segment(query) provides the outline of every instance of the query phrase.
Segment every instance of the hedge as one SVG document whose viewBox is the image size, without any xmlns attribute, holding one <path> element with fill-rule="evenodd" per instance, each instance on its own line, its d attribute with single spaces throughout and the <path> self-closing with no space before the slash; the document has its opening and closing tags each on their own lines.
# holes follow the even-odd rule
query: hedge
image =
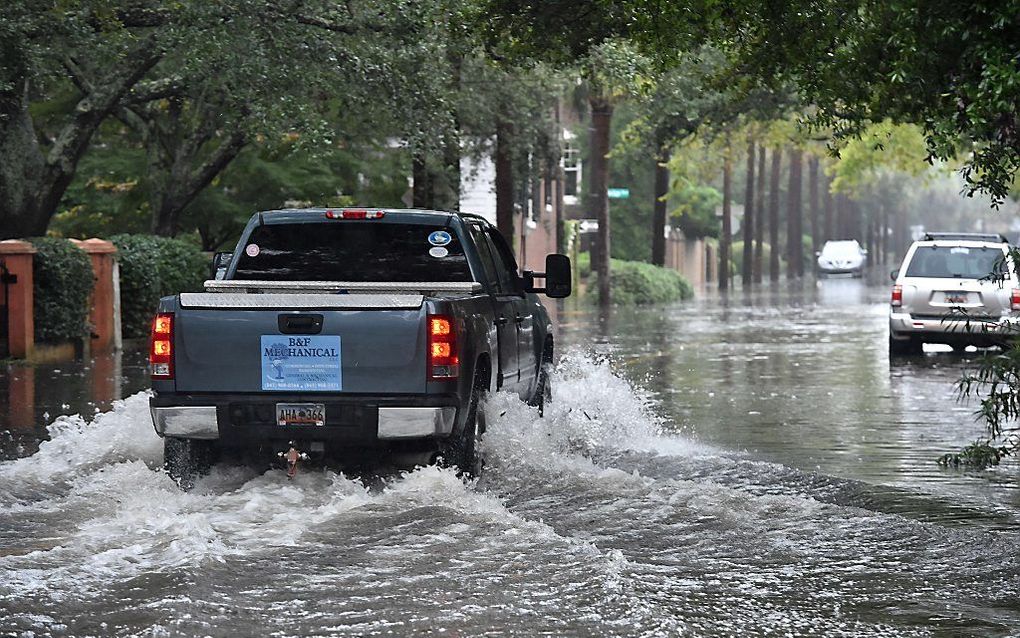
<svg viewBox="0 0 1020 638">
<path fill-rule="evenodd" d="M 125 338 L 138 338 L 148 336 L 151 321 L 161 297 L 189 291 L 200 291 L 209 273 L 209 261 L 195 245 L 183 240 L 147 235 L 120 234 L 110 238 L 117 248 L 120 273 L 122 330 Z"/>
<path fill-rule="evenodd" d="M 610 288 L 611 299 L 614 304 L 625 305 L 662 304 L 693 298 L 693 289 L 690 283 L 676 271 L 646 263 L 611 259 Z M 593 286 L 594 298 L 598 299 L 597 286 Z"/>
<path fill-rule="evenodd" d="M 90 333 L 88 300 L 94 285 L 94 278 L 90 257 L 66 238 L 43 237 L 30 239 L 36 250 L 33 262 L 34 327 L 36 341 L 44 343 L 54 343 L 87 337 Z"/>
</svg>

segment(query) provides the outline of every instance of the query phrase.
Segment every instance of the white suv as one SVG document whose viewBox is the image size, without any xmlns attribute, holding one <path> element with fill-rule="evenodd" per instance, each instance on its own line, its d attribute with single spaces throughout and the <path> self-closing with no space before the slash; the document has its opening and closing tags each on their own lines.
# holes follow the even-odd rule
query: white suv
<svg viewBox="0 0 1020 638">
<path fill-rule="evenodd" d="M 906 254 L 900 268 L 892 273 L 894 283 L 890 304 L 890 323 L 889 346 L 891 355 L 919 354 L 924 343 L 945 343 L 957 349 L 971 345 L 982 347 L 1001 344 L 1016 331 L 1020 317 L 1020 285 L 1007 240 L 1000 235 L 957 233 L 928 233 L 922 240 L 914 242 Z"/>
</svg>

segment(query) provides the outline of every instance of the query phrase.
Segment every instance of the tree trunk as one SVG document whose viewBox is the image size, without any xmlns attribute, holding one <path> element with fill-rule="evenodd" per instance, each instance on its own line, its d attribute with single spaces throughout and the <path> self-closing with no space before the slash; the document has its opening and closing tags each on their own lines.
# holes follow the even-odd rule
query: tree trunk
<svg viewBox="0 0 1020 638">
<path fill-rule="evenodd" d="M 452 128 L 444 138 L 443 155 L 443 167 L 441 179 L 435 181 L 439 191 L 436 195 L 436 206 L 441 210 L 453 212 L 460 212 L 460 202 L 461 174 L 460 168 L 461 148 L 460 142 L 461 124 L 460 112 L 455 100 L 451 106 Z M 461 81 L 463 56 L 453 48 L 447 50 L 447 58 L 452 73 L 450 95 L 458 95 L 461 90 Z"/>
<path fill-rule="evenodd" d="M 763 254 L 764 232 L 766 224 L 766 146 L 760 145 L 758 152 L 757 179 L 755 202 L 755 213 L 756 219 L 754 249 L 753 278 L 755 285 L 763 282 Z"/>
<path fill-rule="evenodd" d="M 769 203 L 769 236 L 770 248 L 769 271 L 770 281 L 775 282 L 779 280 L 780 274 L 779 220 L 779 212 L 780 198 L 779 193 L 782 149 L 776 147 L 772 152 L 771 165 Z"/>
<path fill-rule="evenodd" d="M 0 239 L 36 236 L 44 234 L 49 220 L 40 205 L 39 197 L 46 170 L 46 160 L 40 147 L 28 108 L 28 81 L 24 80 L 21 87 L 8 93 L 0 93 L 0 156 L 3 160 L 0 164 Z"/>
<path fill-rule="evenodd" d="M 814 260 L 814 255 L 820 250 L 819 219 L 819 184 L 818 177 L 819 161 L 817 157 L 812 155 L 809 160 L 809 210 L 812 246 L 812 263 Z"/>
<path fill-rule="evenodd" d="M 655 181 L 653 211 L 652 240 L 652 263 L 659 266 L 663 266 L 665 262 L 665 233 L 667 206 L 666 198 L 669 188 L 669 171 L 668 167 L 669 151 L 664 146 L 660 146 L 660 150 L 655 159 Z"/>
<path fill-rule="evenodd" d="M 824 225 L 823 237 L 826 242 L 834 238 L 833 229 L 833 196 L 830 189 L 830 181 L 827 177 L 824 181 L 823 201 Z"/>
<path fill-rule="evenodd" d="M 500 119 L 496 127 L 495 176 L 496 215 L 498 230 L 506 239 L 512 247 L 514 234 L 513 222 L 514 182 L 511 142 L 513 131 L 512 124 Z"/>
<path fill-rule="evenodd" d="M 430 177 L 425 156 L 421 150 L 414 150 L 412 157 L 412 207 L 418 209 L 429 209 L 433 208 L 431 199 L 432 189 L 430 183 Z"/>
<path fill-rule="evenodd" d="M 156 142 L 156 146 L 165 149 L 172 146 L 173 155 L 160 170 L 162 180 L 156 180 L 152 194 L 153 232 L 158 235 L 172 237 L 178 232 L 180 219 L 184 210 L 238 155 L 246 144 L 245 135 L 236 130 L 220 143 L 198 167 L 191 166 L 207 155 L 202 152 L 201 132 L 195 132 L 196 138 L 190 140 L 168 139 L 164 143 Z"/>
<path fill-rule="evenodd" d="M 24 74 L 10 73 L 14 85 L 8 90 L 0 90 L 0 187 L 0 239 L 43 235 L 63 196 L 74 177 L 78 164 L 102 122 L 118 107 L 124 97 L 159 60 L 161 55 L 147 38 L 106 76 L 98 78 L 74 106 L 66 123 L 45 150 L 41 148 L 29 109 L 30 79 Z"/>
<path fill-rule="evenodd" d="M 881 205 L 881 220 L 879 246 L 879 263 L 883 265 L 887 264 L 889 260 L 889 239 L 888 235 L 889 225 L 889 207 L 883 202 Z"/>
<path fill-rule="evenodd" d="M 731 245 L 732 234 L 731 221 L 731 200 L 732 194 L 731 190 L 732 170 L 731 145 L 727 134 L 727 139 L 723 169 L 723 178 L 722 225 L 720 242 L 718 284 L 720 290 L 724 291 L 729 290 Z"/>
<path fill-rule="evenodd" d="M 756 144 L 753 138 L 748 142 L 744 203 L 743 232 L 743 250 L 741 276 L 743 288 L 748 288 L 751 284 L 753 277 L 754 244 L 756 219 L 755 198 L 755 176 Z"/>
<path fill-rule="evenodd" d="M 590 101 L 592 116 L 591 154 L 590 209 L 594 214 L 598 223 L 598 229 L 596 242 L 598 285 L 600 305 L 607 308 L 611 303 L 609 282 L 611 250 L 608 188 L 610 137 L 613 106 L 606 100 L 593 97 Z"/>
<path fill-rule="evenodd" d="M 803 231 L 802 198 L 802 151 L 794 147 L 789 152 L 790 158 L 789 177 L 787 199 L 787 276 L 798 277 L 803 276 L 803 243 L 802 239 Z"/>
</svg>

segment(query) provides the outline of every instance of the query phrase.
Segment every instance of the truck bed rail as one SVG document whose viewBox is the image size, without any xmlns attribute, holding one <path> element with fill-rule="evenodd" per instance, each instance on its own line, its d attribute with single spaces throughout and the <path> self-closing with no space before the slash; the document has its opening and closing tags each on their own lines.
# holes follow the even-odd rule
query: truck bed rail
<svg viewBox="0 0 1020 638">
<path fill-rule="evenodd" d="M 350 309 L 418 309 L 424 301 L 423 295 L 394 294 L 288 294 L 284 293 L 258 294 L 247 294 L 243 292 L 232 292 L 228 293 L 180 293 L 180 307 L 191 309 L 307 309 L 337 310 Z"/>
<path fill-rule="evenodd" d="M 260 294 L 267 293 L 318 294 L 355 294 L 366 293 L 434 295 L 443 293 L 452 294 L 475 294 L 482 291 L 482 285 L 478 282 L 360 282 L 338 281 L 280 281 L 258 280 L 207 280 L 203 285 L 208 293 Z"/>
</svg>

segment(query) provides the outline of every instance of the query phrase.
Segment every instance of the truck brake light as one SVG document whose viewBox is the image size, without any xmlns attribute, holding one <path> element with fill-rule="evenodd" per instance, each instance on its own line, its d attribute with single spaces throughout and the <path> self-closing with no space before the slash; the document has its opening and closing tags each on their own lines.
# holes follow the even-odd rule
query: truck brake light
<svg viewBox="0 0 1020 638">
<path fill-rule="evenodd" d="M 428 315 L 427 321 L 428 333 L 428 358 L 427 362 L 428 378 L 434 380 L 446 380 L 458 378 L 459 373 L 459 355 L 457 347 L 457 336 L 453 318 L 447 315 Z"/>
<path fill-rule="evenodd" d="M 1020 289 L 1012 289 L 1011 296 L 1011 310 L 1015 311 L 1020 310 Z"/>
<path fill-rule="evenodd" d="M 174 317 L 173 313 L 158 313 L 153 320 L 150 341 L 150 360 L 151 378 L 156 379 L 174 379 L 173 360 L 173 337 Z"/>
<path fill-rule="evenodd" d="M 340 211 L 328 210 L 325 213 L 325 218 L 330 219 L 358 220 L 375 219 L 382 219 L 385 215 L 385 211 L 370 211 L 362 209 L 345 209 Z"/>
<path fill-rule="evenodd" d="M 890 304 L 894 307 L 902 307 L 902 285 L 894 285 L 892 289 L 891 299 Z"/>
</svg>

